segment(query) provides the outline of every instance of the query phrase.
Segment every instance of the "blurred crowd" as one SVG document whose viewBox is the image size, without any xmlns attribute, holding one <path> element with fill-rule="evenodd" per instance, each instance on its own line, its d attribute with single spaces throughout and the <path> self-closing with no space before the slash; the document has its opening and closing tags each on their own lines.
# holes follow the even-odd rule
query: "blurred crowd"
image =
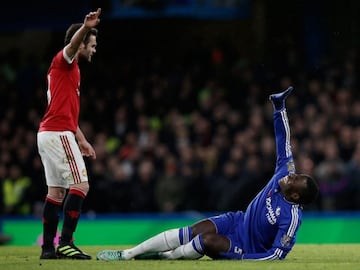
<svg viewBox="0 0 360 270">
<path fill-rule="evenodd" d="M 298 172 L 314 175 L 319 184 L 321 192 L 317 201 L 307 208 L 322 211 L 347 210 L 360 210 L 360 107 L 358 73 L 358 52 L 350 48 L 338 58 L 325 58 L 315 70 L 305 66 L 302 53 L 295 50 L 283 51 L 261 64 L 251 60 L 234 48 L 199 48 L 185 52 L 181 62 L 159 55 L 153 58 L 139 54 L 118 59 L 105 48 L 100 48 L 91 65 L 82 65 L 81 115 L 80 126 L 97 153 L 97 160 L 86 160 L 91 187 L 83 211 L 101 213 L 207 211 L 243 210 L 274 173 L 276 155 L 272 120 L 273 110 L 267 96 L 293 85 L 295 90 L 287 102 L 295 164 Z M 43 168 L 37 151 L 36 136 L 38 125 L 46 107 L 46 71 L 52 57 L 40 61 L 30 56 L 25 57 L 16 49 L 2 54 L 0 64 L 0 157 L 1 209 L 3 214 L 39 215 L 46 192 Z"/>
</svg>

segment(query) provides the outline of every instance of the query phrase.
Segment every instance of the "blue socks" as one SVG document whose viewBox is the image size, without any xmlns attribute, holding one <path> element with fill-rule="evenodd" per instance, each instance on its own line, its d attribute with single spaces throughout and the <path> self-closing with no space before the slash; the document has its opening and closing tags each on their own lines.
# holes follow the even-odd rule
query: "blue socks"
<svg viewBox="0 0 360 270">
<path fill-rule="evenodd" d="M 269 98 L 271 101 L 273 105 L 275 111 L 280 111 L 284 109 L 285 107 L 285 101 L 289 94 L 292 92 L 293 88 L 294 87 L 290 86 L 284 91 L 283 92 L 270 95 Z"/>
</svg>

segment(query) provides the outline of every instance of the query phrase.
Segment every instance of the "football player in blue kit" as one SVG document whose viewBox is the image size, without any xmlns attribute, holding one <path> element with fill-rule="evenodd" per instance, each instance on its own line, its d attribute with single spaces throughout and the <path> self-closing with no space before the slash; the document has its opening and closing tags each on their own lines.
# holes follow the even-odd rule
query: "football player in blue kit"
<svg viewBox="0 0 360 270">
<path fill-rule="evenodd" d="M 123 250 L 102 250 L 97 255 L 97 259 L 105 261 L 139 259 L 198 259 L 205 255 L 214 259 L 265 260 L 271 260 L 284 259 L 296 242 L 296 234 L 302 221 L 302 205 L 308 204 L 314 201 L 318 193 L 318 186 L 311 176 L 296 173 L 290 142 L 290 131 L 285 104 L 286 97 L 292 92 L 293 87 L 289 87 L 283 92 L 271 95 L 269 98 L 274 108 L 274 125 L 277 157 L 275 173 L 268 183 L 251 202 L 245 211 L 230 212 L 208 218 L 200 221 L 191 226 L 168 230 L 152 237 L 132 248 Z"/>
</svg>

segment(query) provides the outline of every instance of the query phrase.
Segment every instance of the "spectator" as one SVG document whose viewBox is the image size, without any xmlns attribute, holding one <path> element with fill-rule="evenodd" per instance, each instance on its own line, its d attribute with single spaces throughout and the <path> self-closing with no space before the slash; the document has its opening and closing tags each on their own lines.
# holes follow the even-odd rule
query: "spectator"
<svg viewBox="0 0 360 270">
<path fill-rule="evenodd" d="M 9 235 L 3 232 L 3 222 L 2 217 L 4 213 L 4 207 L 3 194 L 4 193 L 0 192 L 0 245 L 3 245 L 9 243 L 12 239 L 13 238 Z M 2 187 L 2 185 L 4 180 L 7 174 L 7 169 L 5 165 L 0 163 L 0 183 Z"/>
<path fill-rule="evenodd" d="M 152 55 L 151 49 L 142 51 L 134 47 L 128 50 L 124 42 L 121 52 L 117 55 L 105 56 L 114 51 L 112 42 L 101 41 L 102 55 L 85 74 L 83 82 L 89 92 L 82 97 L 82 128 L 94 144 L 98 160 L 88 161 L 88 173 L 94 181 L 84 205 L 84 211 L 106 212 L 111 211 L 160 211 L 156 205 L 157 197 L 153 186 L 140 182 L 139 169 L 146 159 L 152 168 L 152 185 L 157 181 L 156 177 L 165 175 L 165 164 L 167 156 L 173 156 L 178 167 L 175 177 L 183 179 L 186 192 L 182 203 L 176 207 L 176 211 L 214 211 L 217 207 L 211 200 L 207 205 L 199 202 L 205 197 L 209 197 L 209 193 L 194 190 L 193 185 L 205 187 L 210 176 L 225 177 L 223 167 L 226 162 L 235 162 L 242 181 L 255 181 L 273 173 L 269 164 L 273 164 L 274 148 L 268 137 L 272 135 L 271 106 L 267 101 L 267 95 L 275 88 L 294 82 L 298 91 L 288 98 L 288 106 L 293 125 L 293 149 L 299 163 L 304 169 L 322 175 L 333 174 L 327 169 L 329 151 L 335 144 L 338 148 L 336 156 L 340 161 L 342 174 L 348 177 L 324 182 L 321 199 L 311 207 L 336 210 L 345 209 L 360 210 L 360 205 L 343 198 L 351 189 L 355 198 L 360 197 L 360 192 L 351 173 L 357 171 L 356 152 L 360 129 L 360 105 L 356 75 L 358 71 L 358 49 L 344 48 L 344 55 L 331 56 L 314 71 L 302 65 L 302 52 L 294 47 L 268 56 L 284 60 L 281 66 L 265 59 L 260 65 L 246 53 L 245 49 L 230 44 L 225 48 L 204 42 L 200 37 L 179 52 L 174 46 L 168 46 L 156 55 L 156 59 L 149 64 L 143 60 Z M 11 164 L 20 166 L 23 171 L 21 177 L 29 177 L 31 182 L 30 210 L 28 214 L 39 215 L 39 200 L 43 200 L 45 192 L 42 185 L 36 184 L 44 181 L 38 159 L 34 154 L 34 140 L 40 116 L 46 105 L 42 94 L 46 91 L 36 75 L 41 71 L 45 74 L 43 60 L 16 50 L 2 54 L 0 94 L 0 164 L 7 166 Z M 138 198 L 126 202 L 120 189 L 129 187 L 133 190 L 146 193 L 146 199 L 152 203 L 150 208 Z M 256 187 L 249 184 L 239 203 L 244 203 Z M 23 74 L 21 64 L 29 59 L 34 69 Z M 97 194 L 108 195 L 106 205 L 97 204 Z M 45 55 L 51 55 L 55 48 L 50 46 Z M 30 92 L 24 91 L 29 81 Z M 105 66 L 101 59 L 110 59 Z M 26 75 L 33 72 L 36 76 L 31 78 Z M 332 137 L 332 143 L 328 143 L 329 133 Z M 31 100 L 26 99 L 31 92 Z"/>
<path fill-rule="evenodd" d="M 154 166 L 151 160 L 147 159 L 148 160 L 142 160 L 139 164 L 136 172 L 134 175 L 134 182 L 132 186 L 131 193 L 130 210 L 136 212 L 153 212 L 157 211 L 155 198 L 154 196 L 157 177 L 156 173 L 154 169 Z"/>
<path fill-rule="evenodd" d="M 9 171 L 9 176 L 3 180 L 2 187 L 3 200 L 4 208 L 4 213 L 9 215 L 27 215 L 31 213 L 31 202 L 29 198 L 30 193 L 29 191 L 31 184 L 31 180 L 28 176 L 23 176 L 20 166 L 14 164 L 10 166 Z"/>
<path fill-rule="evenodd" d="M 157 206 L 158 211 L 165 212 L 174 212 L 179 211 L 184 204 L 184 200 L 186 192 L 185 187 L 185 182 L 183 178 L 179 175 L 178 170 L 178 166 L 176 160 L 173 156 L 166 156 L 165 159 L 164 173 L 159 175 L 158 179 L 155 186 L 155 195 Z"/>
<path fill-rule="evenodd" d="M 339 153 L 338 147 L 335 140 L 330 137 L 325 141 L 324 146 L 324 160 L 320 162 L 315 171 L 315 175 L 319 182 L 320 191 L 321 199 L 321 206 L 323 210 L 332 211 L 339 209 L 346 209 L 346 206 L 344 204 L 346 201 L 346 194 L 348 187 L 349 183 L 349 179 L 346 175 L 345 169 L 345 165 L 344 161 L 340 158 Z"/>
</svg>

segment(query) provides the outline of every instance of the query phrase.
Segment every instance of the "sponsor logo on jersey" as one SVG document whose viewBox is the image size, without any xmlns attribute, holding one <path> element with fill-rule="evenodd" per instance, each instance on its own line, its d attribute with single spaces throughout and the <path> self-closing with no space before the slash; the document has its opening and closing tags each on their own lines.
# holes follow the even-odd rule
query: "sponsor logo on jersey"
<svg viewBox="0 0 360 270">
<path fill-rule="evenodd" d="M 277 219 L 271 204 L 271 197 L 267 197 L 266 200 L 266 208 L 267 210 L 266 217 L 270 224 L 273 225 L 276 223 Z"/>
<path fill-rule="evenodd" d="M 281 210 L 280 206 L 277 206 L 275 211 L 274 211 L 272 206 L 271 203 L 272 202 L 271 197 L 267 197 L 266 200 L 266 208 L 267 210 L 266 217 L 270 224 L 273 225 L 276 223 L 278 215 L 279 217 L 280 215 Z M 271 194 L 271 192 L 268 193 Z"/>
</svg>

